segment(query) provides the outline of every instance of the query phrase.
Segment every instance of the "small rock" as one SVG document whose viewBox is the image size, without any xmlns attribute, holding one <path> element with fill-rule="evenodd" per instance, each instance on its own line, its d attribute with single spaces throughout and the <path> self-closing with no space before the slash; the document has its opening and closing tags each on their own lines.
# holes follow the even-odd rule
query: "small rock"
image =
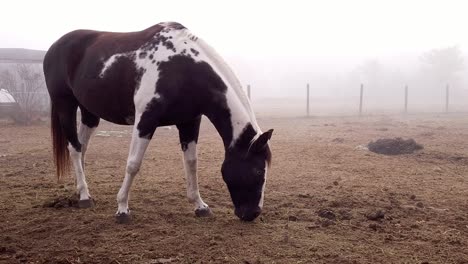
<svg viewBox="0 0 468 264">
<path fill-rule="evenodd" d="M 416 196 L 414 194 L 410 196 L 411 201 L 412 200 L 415 200 L 416 198 Z"/>
<path fill-rule="evenodd" d="M 425 205 L 421 202 L 417 202 L 416 205 L 418 208 L 423 208 L 424 206 Z"/>
<path fill-rule="evenodd" d="M 152 264 L 157 264 L 170 263 L 174 261 L 174 259 L 170 258 L 157 258 L 159 259 L 154 259 L 149 262 Z"/>
<path fill-rule="evenodd" d="M 336 187 L 337 186 L 339 185 L 338 181 L 334 181 L 333 183 Z"/>
<path fill-rule="evenodd" d="M 334 212 L 332 210 L 328 209 L 320 209 L 317 213 L 319 217 L 325 218 L 331 220 L 336 220 L 336 216 Z"/>
<path fill-rule="evenodd" d="M 385 211 L 379 209 L 379 210 L 374 211 L 366 214 L 366 218 L 373 221 L 377 221 L 384 218 L 385 216 Z"/>
<path fill-rule="evenodd" d="M 320 227 L 319 225 L 313 225 L 305 227 L 309 230 L 311 230 L 316 229 Z"/>
<path fill-rule="evenodd" d="M 435 167 L 434 170 L 434 172 L 441 173 L 444 171 L 439 167 Z"/>
<path fill-rule="evenodd" d="M 294 221 L 292 222 L 298 221 L 298 218 L 296 216 L 290 215 L 288 218 L 289 221 Z"/>
<path fill-rule="evenodd" d="M 361 145 L 359 145 L 355 147 L 356 150 L 360 150 L 367 151 L 369 150 L 367 146 Z"/>
</svg>

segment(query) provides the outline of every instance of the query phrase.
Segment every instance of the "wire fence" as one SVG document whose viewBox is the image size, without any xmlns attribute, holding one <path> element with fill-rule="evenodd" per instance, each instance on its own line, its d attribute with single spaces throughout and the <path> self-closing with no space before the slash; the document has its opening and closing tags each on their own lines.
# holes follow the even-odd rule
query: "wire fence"
<svg viewBox="0 0 468 264">
<path fill-rule="evenodd" d="M 398 96 L 394 96 L 391 102 L 385 98 L 377 100 L 375 96 L 369 95 L 369 89 L 364 84 L 356 85 L 354 96 L 324 96 L 312 95 L 311 86 L 308 82 L 303 89 L 303 95 L 287 96 L 274 98 L 273 96 L 269 98 L 255 93 L 255 88 L 251 85 L 245 86 L 245 91 L 248 97 L 251 101 L 256 114 L 262 116 L 320 116 L 353 115 L 358 116 L 378 114 L 396 114 L 439 113 L 468 113 L 468 92 L 462 96 L 451 93 L 451 89 L 449 84 L 442 88 L 438 98 L 429 100 L 425 100 L 418 95 L 417 101 L 412 98 L 411 89 L 408 85 L 403 86 Z M 26 94 L 32 94 L 40 105 L 41 112 L 48 113 L 50 109 L 50 96 L 45 90 L 44 92 L 10 92 L 14 99 Z"/>
<path fill-rule="evenodd" d="M 247 86 L 247 93 L 257 115 L 276 116 L 302 116 L 353 115 L 358 116 L 378 114 L 407 114 L 430 113 L 468 113 L 468 90 L 457 90 L 457 93 L 452 93 L 452 88 L 448 85 L 441 87 L 434 93 L 430 95 L 420 91 L 412 91 L 411 87 L 407 85 L 393 91 L 392 96 L 384 95 L 380 95 L 374 90 L 364 84 L 359 84 L 353 89 L 345 95 L 333 95 L 327 96 L 322 93 L 318 93 L 312 94 L 312 89 L 309 83 L 303 85 L 303 92 L 292 95 L 280 97 L 266 97 L 259 92 L 255 94 L 255 88 L 250 85 Z M 354 95 L 351 93 L 354 89 Z"/>
</svg>

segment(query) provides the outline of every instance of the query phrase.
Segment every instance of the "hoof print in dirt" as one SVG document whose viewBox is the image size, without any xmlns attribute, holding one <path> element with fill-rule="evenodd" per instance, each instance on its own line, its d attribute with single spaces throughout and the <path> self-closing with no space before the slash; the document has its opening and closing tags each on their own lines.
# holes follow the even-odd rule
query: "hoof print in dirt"
<svg viewBox="0 0 468 264">
<path fill-rule="evenodd" d="M 351 220 L 353 217 L 352 212 L 348 210 L 342 209 L 343 210 L 339 210 L 338 215 L 339 213 L 339 219 L 342 220 Z"/>
<path fill-rule="evenodd" d="M 320 209 L 317 213 L 319 217 L 325 218 L 331 220 L 336 220 L 336 216 L 334 212 L 332 210 L 328 209 Z"/>
<path fill-rule="evenodd" d="M 127 224 L 131 222 L 132 218 L 130 214 L 131 213 L 118 213 L 120 214 L 116 214 L 116 222 L 119 224 Z"/>
<path fill-rule="evenodd" d="M 368 225 L 369 228 L 375 231 L 376 231 L 381 227 L 379 225 L 375 223 L 372 223 Z"/>
<path fill-rule="evenodd" d="M 328 227 L 336 224 L 335 223 L 333 220 L 325 219 L 319 219 L 317 222 L 318 225 L 322 227 Z"/>
<path fill-rule="evenodd" d="M 88 199 L 86 200 L 79 200 L 78 203 L 78 207 L 81 208 L 90 208 L 94 207 L 95 204 L 93 199 Z"/>
<path fill-rule="evenodd" d="M 385 216 L 385 212 L 386 211 L 378 209 L 380 210 L 377 210 L 366 213 L 366 215 L 365 215 L 368 220 L 377 221 L 378 221 L 384 218 Z"/>
<path fill-rule="evenodd" d="M 213 214 L 210 208 L 208 207 L 206 208 L 200 208 L 195 210 L 195 213 L 196 217 L 209 217 L 213 216 Z"/>
<path fill-rule="evenodd" d="M 405 140 L 401 138 L 396 138 L 392 139 L 387 138 L 383 139 L 379 139 L 375 141 L 370 142 L 367 147 L 371 151 L 375 153 L 386 155 L 410 154 L 418 150 L 423 149 L 423 146 L 419 144 L 413 139 Z"/>
<path fill-rule="evenodd" d="M 336 138 L 331 141 L 334 143 L 344 143 L 345 140 L 342 138 Z"/>
</svg>

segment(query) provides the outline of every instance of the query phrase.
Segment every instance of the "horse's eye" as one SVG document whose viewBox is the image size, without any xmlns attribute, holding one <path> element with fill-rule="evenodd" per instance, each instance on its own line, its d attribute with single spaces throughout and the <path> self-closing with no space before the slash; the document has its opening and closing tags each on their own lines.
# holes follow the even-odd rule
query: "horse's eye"
<svg viewBox="0 0 468 264">
<path fill-rule="evenodd" d="M 256 174 L 259 176 L 263 175 L 265 172 L 263 169 L 256 169 Z"/>
</svg>

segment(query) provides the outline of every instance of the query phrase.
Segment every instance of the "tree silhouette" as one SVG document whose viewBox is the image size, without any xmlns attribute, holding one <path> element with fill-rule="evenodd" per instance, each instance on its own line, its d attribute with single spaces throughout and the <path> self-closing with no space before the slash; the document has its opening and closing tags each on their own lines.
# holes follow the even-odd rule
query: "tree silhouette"
<svg viewBox="0 0 468 264">
<path fill-rule="evenodd" d="M 25 124 L 29 124 L 46 110 L 47 100 L 44 78 L 42 74 L 29 64 L 17 64 L 12 67 L 0 73 L 0 87 L 6 89 L 11 93 L 15 100 L 19 105 L 20 109 L 16 116 L 16 122 Z"/>
<path fill-rule="evenodd" d="M 458 74 L 465 68 L 464 62 L 463 55 L 460 49 L 456 46 L 449 47 L 440 49 L 434 49 L 429 51 L 422 55 L 421 59 L 423 66 L 423 71 L 431 78 L 435 81 L 438 86 L 450 83 L 457 83 L 459 78 Z"/>
</svg>

